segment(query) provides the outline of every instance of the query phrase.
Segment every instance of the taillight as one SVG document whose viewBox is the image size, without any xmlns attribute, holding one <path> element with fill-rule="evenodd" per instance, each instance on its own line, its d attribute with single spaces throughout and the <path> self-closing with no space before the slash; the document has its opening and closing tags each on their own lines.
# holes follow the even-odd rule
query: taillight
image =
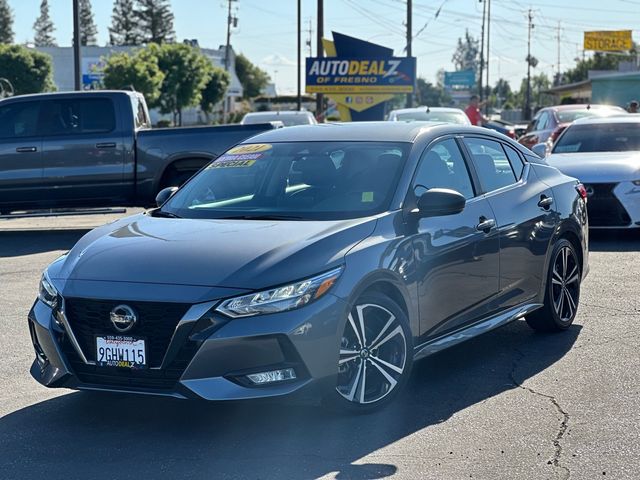
<svg viewBox="0 0 640 480">
<path fill-rule="evenodd" d="M 516 139 L 515 131 L 513 129 L 509 129 L 506 134 L 509 138 Z"/>
<path fill-rule="evenodd" d="M 575 186 L 576 190 L 579 194 L 582 199 L 585 200 L 587 199 L 587 191 L 585 187 L 582 183 L 580 183 Z"/>
</svg>

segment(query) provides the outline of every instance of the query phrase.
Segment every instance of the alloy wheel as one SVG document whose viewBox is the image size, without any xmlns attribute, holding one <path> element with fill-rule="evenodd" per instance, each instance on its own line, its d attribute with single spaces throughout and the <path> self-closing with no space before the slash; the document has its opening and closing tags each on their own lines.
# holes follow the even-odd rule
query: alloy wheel
<svg viewBox="0 0 640 480">
<path fill-rule="evenodd" d="M 552 298 L 554 310 L 562 322 L 570 322 L 574 317 L 576 313 L 578 303 L 580 279 L 580 271 L 578 263 L 573 250 L 567 246 L 563 246 L 558 252 L 554 261 L 552 273 Z"/>
<path fill-rule="evenodd" d="M 395 389 L 405 371 L 407 359 L 407 342 L 404 331 L 399 319 L 389 310 L 379 305 L 368 303 L 355 306 L 349 314 L 341 341 L 338 368 L 337 392 L 348 401 L 358 404 L 370 404 L 380 401 Z"/>
</svg>

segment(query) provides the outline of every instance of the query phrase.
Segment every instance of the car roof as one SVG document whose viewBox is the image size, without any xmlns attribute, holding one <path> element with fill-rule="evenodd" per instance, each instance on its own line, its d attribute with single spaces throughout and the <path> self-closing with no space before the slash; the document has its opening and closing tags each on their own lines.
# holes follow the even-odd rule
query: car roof
<svg viewBox="0 0 640 480">
<path fill-rule="evenodd" d="M 556 111 L 578 110 L 589 109 L 605 109 L 624 110 L 620 107 L 615 105 L 597 104 L 569 104 L 565 105 L 559 105 L 547 107 L 543 108 L 542 110 L 550 109 Z"/>
<path fill-rule="evenodd" d="M 392 110 L 389 114 L 397 114 L 408 113 L 423 112 L 428 109 L 429 111 L 438 112 L 445 112 L 460 113 L 465 114 L 462 110 L 458 108 L 448 107 L 437 107 L 419 106 L 421 107 L 405 108 Z"/>
<path fill-rule="evenodd" d="M 440 122 L 417 121 L 413 122 L 391 122 L 377 121 L 375 122 L 357 122 L 329 123 L 314 125 L 295 126 L 263 132 L 246 140 L 242 143 L 264 143 L 317 141 L 324 142 L 336 141 L 373 142 L 400 142 L 413 143 L 420 137 L 428 135 L 434 139 L 442 135 L 455 134 L 481 134 L 485 136 L 493 136 L 500 140 L 504 141 L 507 137 L 486 128 Z M 509 143 L 514 145 L 514 141 Z"/>
<path fill-rule="evenodd" d="M 117 95 L 137 96 L 141 95 L 140 92 L 125 90 L 88 90 L 84 91 L 62 91 L 42 93 L 37 93 L 17 95 L 5 98 L 0 100 L 4 102 L 25 100 L 34 98 L 41 99 L 64 97 L 74 97 L 80 95 L 84 96 Z"/>
<path fill-rule="evenodd" d="M 307 116 L 312 114 L 308 111 L 306 111 L 282 110 L 284 111 L 267 111 L 253 112 L 249 112 L 244 116 L 260 116 L 285 115 L 303 115 Z"/>
<path fill-rule="evenodd" d="M 587 117 L 579 119 L 573 122 L 573 125 L 606 124 L 640 124 L 640 114 L 625 114 L 621 115 L 612 116 L 604 117 Z"/>
</svg>

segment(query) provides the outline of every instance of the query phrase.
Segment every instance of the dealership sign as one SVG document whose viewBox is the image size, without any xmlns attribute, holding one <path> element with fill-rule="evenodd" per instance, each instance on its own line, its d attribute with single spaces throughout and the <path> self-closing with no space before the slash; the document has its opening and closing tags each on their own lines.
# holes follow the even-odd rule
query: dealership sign
<svg viewBox="0 0 640 480">
<path fill-rule="evenodd" d="M 607 51 L 627 51 L 632 49 L 632 30 L 621 30 L 619 31 L 592 31 L 584 32 L 584 50 Z"/>
<path fill-rule="evenodd" d="M 306 92 L 313 93 L 409 93 L 414 92 L 414 83 L 416 68 L 416 61 L 414 57 L 361 58 L 310 57 L 306 59 Z"/>
</svg>

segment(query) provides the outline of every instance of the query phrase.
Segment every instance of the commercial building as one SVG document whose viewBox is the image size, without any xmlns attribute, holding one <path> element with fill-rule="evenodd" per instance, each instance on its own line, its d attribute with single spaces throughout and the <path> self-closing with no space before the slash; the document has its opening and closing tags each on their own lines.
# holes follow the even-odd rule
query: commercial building
<svg viewBox="0 0 640 480">
<path fill-rule="evenodd" d="M 615 105 L 626 108 L 630 101 L 640 99 L 640 71 L 629 71 L 625 72 L 613 71 L 590 71 L 588 79 L 580 82 L 556 86 L 548 90 L 554 97 L 555 103 L 587 103 Z"/>
</svg>

